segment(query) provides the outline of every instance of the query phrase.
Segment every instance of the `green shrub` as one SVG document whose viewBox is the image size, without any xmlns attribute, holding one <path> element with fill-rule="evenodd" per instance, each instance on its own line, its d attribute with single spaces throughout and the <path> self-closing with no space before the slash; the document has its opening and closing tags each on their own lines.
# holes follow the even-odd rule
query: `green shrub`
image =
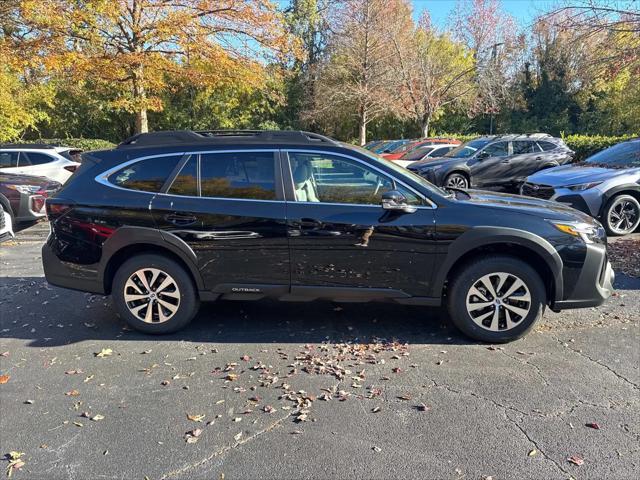
<svg viewBox="0 0 640 480">
<path fill-rule="evenodd" d="M 597 152 L 623 141 L 633 138 L 635 137 L 632 135 L 620 136 L 599 136 L 577 135 L 569 135 L 562 138 L 569 148 L 576 152 L 574 159 L 574 162 L 582 161 Z"/>
<path fill-rule="evenodd" d="M 27 144 L 34 143 L 43 143 L 80 149 L 84 151 L 107 149 L 115 148 L 115 144 L 105 140 L 99 139 L 75 138 L 52 138 L 48 139 L 43 138 L 39 139 L 18 142 Z"/>
</svg>

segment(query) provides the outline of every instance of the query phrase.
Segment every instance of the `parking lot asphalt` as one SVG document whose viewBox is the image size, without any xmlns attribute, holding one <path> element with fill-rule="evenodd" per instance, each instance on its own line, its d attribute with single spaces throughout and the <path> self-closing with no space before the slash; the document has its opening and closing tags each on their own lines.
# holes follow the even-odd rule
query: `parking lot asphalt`
<svg viewBox="0 0 640 480">
<path fill-rule="evenodd" d="M 497 479 L 516 478 L 564 479 L 639 478 L 640 467 L 640 279 L 617 275 L 615 295 L 599 308 L 545 314 L 542 322 L 524 339 L 499 347 L 473 342 L 458 334 L 437 310 L 378 303 L 363 304 L 248 302 L 222 302 L 204 305 L 195 321 L 183 332 L 154 338 L 127 329 L 115 314 L 109 298 L 48 286 L 43 276 L 39 250 L 49 230 L 45 222 L 19 232 L 16 239 L 0 246 L 0 453 L 22 452 L 23 467 L 11 471 L 15 479 L 48 479 L 389 478 Z"/>
</svg>

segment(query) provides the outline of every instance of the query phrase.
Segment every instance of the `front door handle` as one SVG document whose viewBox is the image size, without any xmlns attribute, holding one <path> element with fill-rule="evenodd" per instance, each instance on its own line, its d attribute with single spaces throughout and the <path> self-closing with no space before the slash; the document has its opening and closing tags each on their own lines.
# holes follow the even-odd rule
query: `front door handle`
<svg viewBox="0 0 640 480">
<path fill-rule="evenodd" d="M 177 226 L 188 226 L 193 224 L 198 220 L 194 215 L 174 213 L 165 215 L 165 219 L 166 221 L 173 224 Z"/>
<path fill-rule="evenodd" d="M 501 163 L 506 164 L 510 163 L 510 159 L 506 159 L 501 162 Z"/>
</svg>

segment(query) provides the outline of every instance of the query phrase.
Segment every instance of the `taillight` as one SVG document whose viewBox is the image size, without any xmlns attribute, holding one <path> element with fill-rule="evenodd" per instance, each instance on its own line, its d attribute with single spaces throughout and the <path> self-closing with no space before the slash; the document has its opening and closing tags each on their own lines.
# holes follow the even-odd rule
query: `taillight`
<svg viewBox="0 0 640 480">
<path fill-rule="evenodd" d="M 66 170 L 73 173 L 74 172 L 77 170 L 78 166 L 76 165 L 71 165 L 63 167 Z"/>
<path fill-rule="evenodd" d="M 40 195 L 35 195 L 30 197 L 30 204 L 31 202 L 30 208 L 33 212 L 38 213 L 40 213 L 45 205 L 45 201 L 46 199 L 44 196 Z"/>
<path fill-rule="evenodd" d="M 49 220 L 52 221 L 62 216 L 66 213 L 71 209 L 73 205 L 68 203 L 60 202 L 56 199 L 51 199 L 46 202 L 46 213 Z"/>
</svg>

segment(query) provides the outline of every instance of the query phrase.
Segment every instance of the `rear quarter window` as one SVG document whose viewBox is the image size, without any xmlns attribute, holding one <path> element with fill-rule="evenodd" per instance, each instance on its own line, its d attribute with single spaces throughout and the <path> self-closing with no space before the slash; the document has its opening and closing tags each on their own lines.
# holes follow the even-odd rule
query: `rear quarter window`
<svg viewBox="0 0 640 480">
<path fill-rule="evenodd" d="M 554 149 L 558 147 L 559 146 L 551 142 L 539 141 L 538 144 L 543 151 L 549 151 Z"/>
<path fill-rule="evenodd" d="M 158 193 L 181 159 L 181 155 L 171 155 L 173 156 L 155 157 L 139 161 L 122 168 L 109 176 L 109 182 L 122 188 Z"/>
</svg>

